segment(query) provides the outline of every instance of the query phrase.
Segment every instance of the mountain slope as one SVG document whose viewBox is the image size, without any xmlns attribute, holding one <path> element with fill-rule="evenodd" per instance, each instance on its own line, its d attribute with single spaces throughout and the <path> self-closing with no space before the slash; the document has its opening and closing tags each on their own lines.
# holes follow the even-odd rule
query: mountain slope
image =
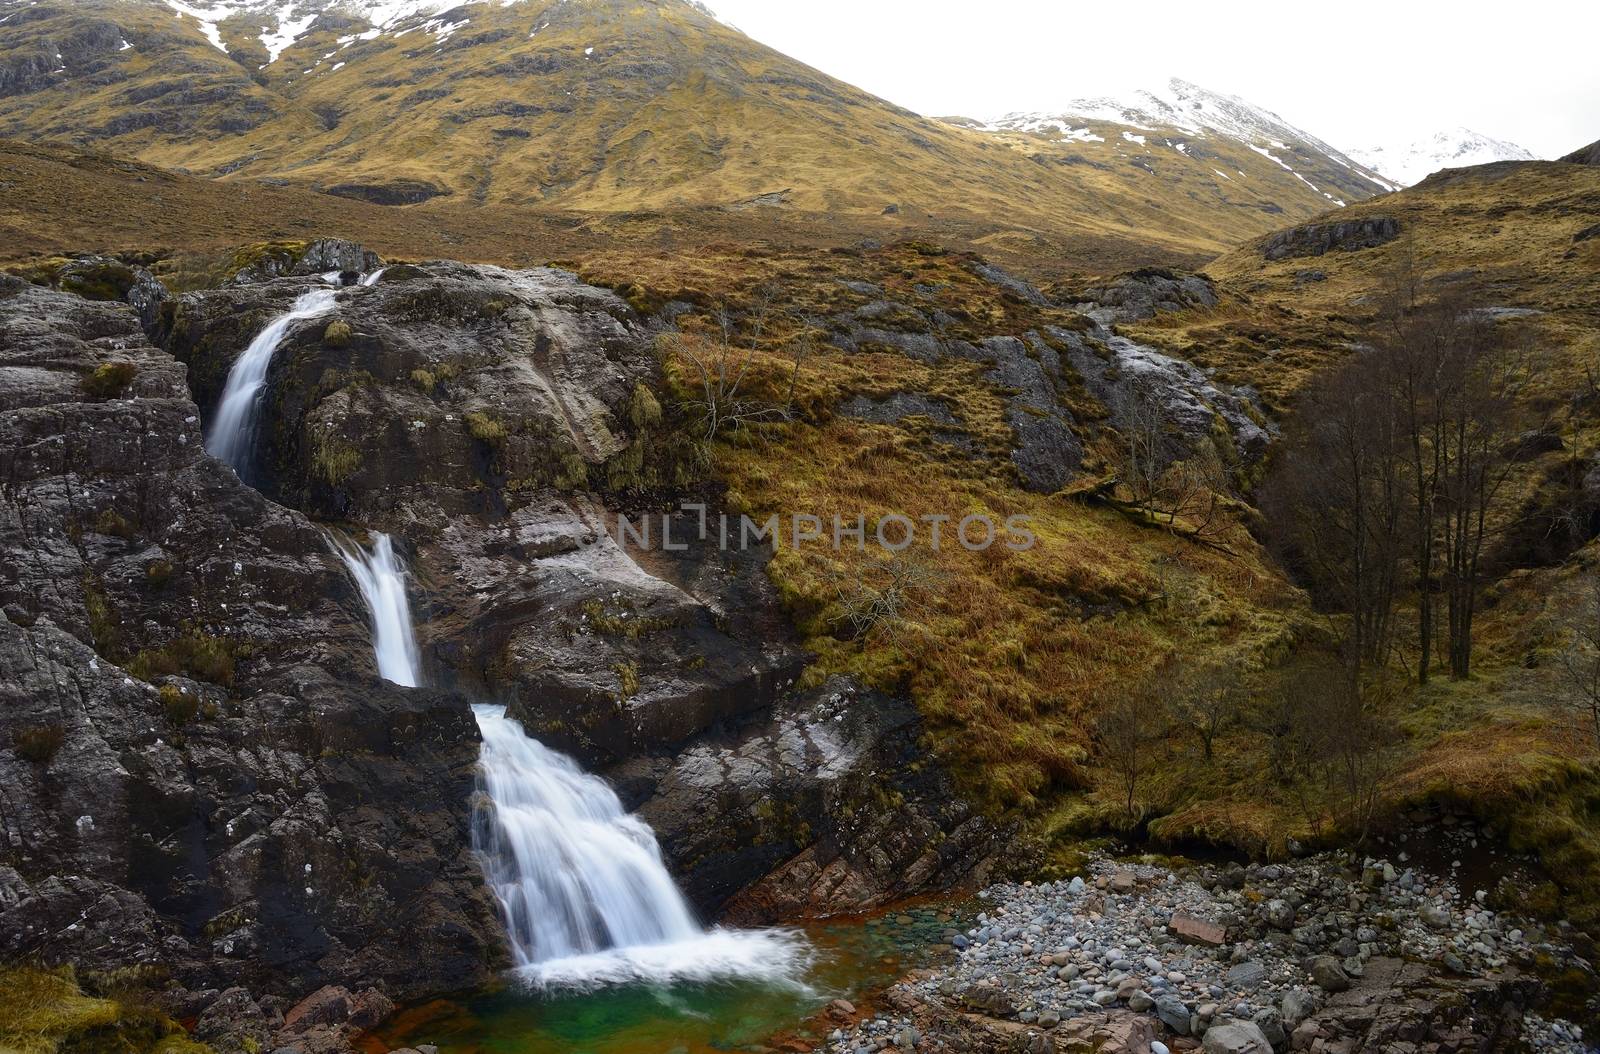
<svg viewBox="0 0 1600 1054">
<path fill-rule="evenodd" d="M 1176 77 L 1159 91 L 1141 91 L 1124 98 L 1083 99 L 1054 112 L 1014 113 L 986 123 L 962 122 L 997 136 L 1028 155 L 1068 165 L 1131 166 L 1155 178 L 1176 182 L 1188 193 L 1210 196 L 1213 204 L 1228 209 L 1256 209 L 1271 214 L 1275 205 L 1289 212 L 1289 204 L 1319 210 L 1395 189 L 1392 184 L 1320 139 L 1292 125 L 1275 114 L 1239 98 L 1216 93 Z"/>
<path fill-rule="evenodd" d="M 230 0 L 207 4 L 150 0 L 0 0 L 0 135 L 92 146 L 212 177 L 266 179 L 393 204 L 436 200 L 614 211 L 755 203 L 804 211 L 928 218 L 1001 216 L 1025 239 L 1033 232 L 1117 239 L 1179 253 L 1214 253 L 1243 238 L 1316 212 L 1332 195 L 1349 201 L 1380 189 L 1365 177 L 1316 190 L 1263 157 L 1233 148 L 1225 163 L 1202 164 L 1171 149 L 1172 159 L 1078 159 L 1011 147 L 990 133 L 924 119 L 824 75 L 751 40 L 684 0 L 514 0 L 449 7 L 434 0 L 352 3 L 306 0 L 287 6 Z"/>
<path fill-rule="evenodd" d="M 1373 147 L 1351 153 L 1364 165 L 1405 186 L 1414 185 L 1432 173 L 1445 168 L 1459 168 L 1500 161 L 1529 161 L 1537 159 L 1533 154 L 1517 144 L 1492 138 L 1459 126 L 1408 144 Z"/>
</svg>

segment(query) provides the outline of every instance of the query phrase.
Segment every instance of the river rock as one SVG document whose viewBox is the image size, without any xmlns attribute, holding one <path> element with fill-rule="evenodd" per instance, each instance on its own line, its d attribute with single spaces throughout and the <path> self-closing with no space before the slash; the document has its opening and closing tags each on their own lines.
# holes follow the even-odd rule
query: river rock
<svg viewBox="0 0 1600 1054">
<path fill-rule="evenodd" d="M 1328 993 L 1337 993 L 1347 991 L 1351 986 L 1351 981 L 1339 960 L 1332 956 L 1318 956 L 1312 960 L 1308 971 L 1314 983 Z"/>
<path fill-rule="evenodd" d="M 1206 1054 L 1272 1054 L 1273 1047 L 1261 1030 L 1254 1023 L 1225 1019 L 1212 1025 L 1204 1034 L 1202 1047 Z"/>
</svg>

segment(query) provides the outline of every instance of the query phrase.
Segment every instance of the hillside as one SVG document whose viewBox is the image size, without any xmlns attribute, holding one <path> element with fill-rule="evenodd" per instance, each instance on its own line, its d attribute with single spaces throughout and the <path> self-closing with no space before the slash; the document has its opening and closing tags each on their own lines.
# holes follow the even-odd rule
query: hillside
<svg viewBox="0 0 1600 1054">
<path fill-rule="evenodd" d="M 1193 159 L 1178 147 L 1117 152 L 1042 142 L 1018 149 L 988 133 L 919 117 L 813 70 L 749 39 L 683 0 L 528 0 L 464 5 L 305 3 L 288 11 L 239 1 L 196 6 L 135 0 L 0 1 L 0 135 L 101 149 L 209 177 L 281 182 L 386 204 L 544 205 L 583 211 L 656 210 L 711 205 L 889 217 L 908 224 L 1004 220 L 1010 242 L 1056 237 L 1118 241 L 1173 255 L 1216 253 L 1244 238 L 1381 189 L 1365 175 L 1290 147 L 1284 158 L 1197 140 Z"/>
<path fill-rule="evenodd" d="M 1014 113 L 986 122 L 951 119 L 950 123 L 983 131 L 1030 159 L 1055 168 L 1134 172 L 1143 186 L 1169 196 L 1178 195 L 1213 214 L 1212 227 L 1240 241 L 1262 226 L 1275 227 L 1335 205 L 1361 200 L 1396 188 L 1383 178 L 1320 139 L 1255 104 L 1175 78 L 1158 91 L 1141 91 L 1124 98 L 1080 99 L 1057 111 Z"/>
</svg>

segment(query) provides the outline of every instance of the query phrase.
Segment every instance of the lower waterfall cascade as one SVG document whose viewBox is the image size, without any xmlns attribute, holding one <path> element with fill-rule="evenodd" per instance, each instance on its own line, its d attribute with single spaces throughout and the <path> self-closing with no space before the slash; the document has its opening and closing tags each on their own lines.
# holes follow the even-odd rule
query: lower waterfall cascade
<svg viewBox="0 0 1600 1054">
<path fill-rule="evenodd" d="M 785 929 L 738 930 L 700 925 L 666 867 L 651 827 L 626 811 L 610 784 L 532 738 L 500 705 L 478 704 L 472 707 L 483 741 L 472 827 L 473 846 L 501 910 L 518 977 L 533 987 L 586 988 L 637 981 L 655 983 L 731 980 L 803 986 L 801 979 L 813 956 L 800 933 Z M 388 535 L 374 532 L 370 550 L 337 535 L 330 539 L 357 585 L 369 616 L 379 675 L 401 686 L 416 687 L 425 683 L 406 588 L 406 568 Z"/>
</svg>

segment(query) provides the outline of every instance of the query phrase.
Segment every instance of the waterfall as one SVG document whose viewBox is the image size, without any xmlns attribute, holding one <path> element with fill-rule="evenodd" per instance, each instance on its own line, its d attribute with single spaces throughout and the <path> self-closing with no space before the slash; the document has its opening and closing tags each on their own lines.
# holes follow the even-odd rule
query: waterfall
<svg viewBox="0 0 1600 1054">
<path fill-rule="evenodd" d="M 501 705 L 473 706 L 482 741 L 471 842 L 499 904 L 519 976 L 536 987 L 588 988 L 621 982 L 754 981 L 798 987 L 812 954 L 802 936 L 791 930 L 734 930 L 701 926 L 670 875 L 650 826 L 628 812 L 607 782 L 529 736 Z M 369 612 L 378 671 L 386 680 L 412 687 L 423 682 L 405 587 L 405 569 L 387 535 L 375 533 L 370 553 L 349 539 L 329 536 L 360 590 Z"/>
<path fill-rule="evenodd" d="M 334 305 L 336 297 L 332 290 L 314 289 L 298 297 L 289 311 L 277 317 L 260 332 L 234 363 L 230 371 L 215 415 L 206 433 L 204 445 L 207 452 L 229 464 L 243 478 L 247 474 L 253 453 L 256 424 L 268 369 L 278 345 L 294 323 L 324 313 Z"/>
<path fill-rule="evenodd" d="M 359 284 L 364 287 L 370 287 L 376 284 L 387 269 L 386 267 L 381 267 L 374 271 L 361 277 Z"/>
<path fill-rule="evenodd" d="M 332 537 L 335 550 L 341 557 L 359 589 L 367 607 L 372 628 L 373 648 L 380 676 L 399 685 L 415 687 L 422 683 L 420 657 L 405 587 L 405 568 L 395 553 L 390 536 L 374 532 L 372 549 L 369 553 L 350 539 Z"/>
<path fill-rule="evenodd" d="M 609 784 L 531 738 L 499 705 L 474 706 L 483 742 L 480 764 L 480 809 L 474 819 L 473 842 L 500 906 L 520 976 L 534 985 L 587 988 L 609 983 L 732 980 L 793 984 L 809 961 L 809 948 L 794 931 L 702 928 L 664 864 L 655 836 L 647 824 L 626 812 Z"/>
</svg>

